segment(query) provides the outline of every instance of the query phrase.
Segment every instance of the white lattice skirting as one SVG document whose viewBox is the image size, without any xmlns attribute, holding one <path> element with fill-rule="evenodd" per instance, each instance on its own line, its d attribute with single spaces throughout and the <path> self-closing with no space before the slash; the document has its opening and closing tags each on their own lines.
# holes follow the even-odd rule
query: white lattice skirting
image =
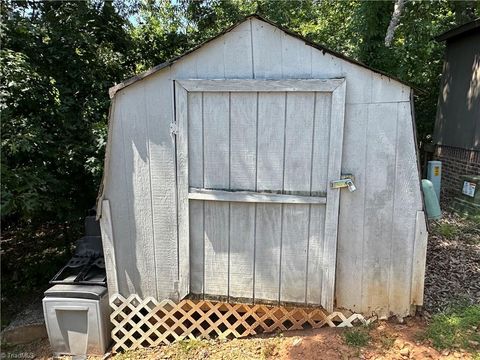
<svg viewBox="0 0 480 360">
<path fill-rule="evenodd" d="M 111 321 L 114 327 L 112 331 L 112 337 L 115 343 L 113 348 L 115 352 L 143 347 L 148 347 L 171 343 L 180 339 L 209 338 L 213 337 L 224 338 L 237 338 L 267 332 L 295 330 L 313 328 L 319 328 L 324 326 L 335 327 L 351 327 L 356 322 L 365 324 L 369 322 L 360 314 L 353 314 L 348 317 L 341 312 L 326 313 L 322 308 L 310 308 L 241 304 L 207 301 L 183 300 L 178 303 L 168 300 L 158 301 L 151 297 L 143 299 L 133 293 L 127 299 L 118 294 L 111 297 L 110 304 L 113 309 L 111 316 Z"/>
</svg>

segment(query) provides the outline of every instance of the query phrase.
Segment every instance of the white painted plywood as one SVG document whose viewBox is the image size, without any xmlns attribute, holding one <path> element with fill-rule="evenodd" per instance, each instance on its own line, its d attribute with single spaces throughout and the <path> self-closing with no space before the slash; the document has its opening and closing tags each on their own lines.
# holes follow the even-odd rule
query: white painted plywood
<svg viewBox="0 0 480 360">
<path fill-rule="evenodd" d="M 366 183 L 366 162 L 368 111 L 368 106 L 364 104 L 350 104 L 346 106 L 344 146 L 342 165 L 342 173 L 355 175 L 354 183 L 358 190 L 352 193 L 345 191 L 341 192 L 340 206 L 336 283 L 336 293 L 337 303 L 344 307 L 353 311 L 358 311 L 362 308 L 361 297 L 362 289 L 364 230 Z"/>
<path fill-rule="evenodd" d="M 204 174 L 204 186 L 213 189 L 228 189 L 230 182 L 229 160 L 230 136 L 230 117 L 229 108 L 230 98 L 229 93 L 203 93 L 203 122 Z M 229 251 L 230 215 L 229 204 L 221 202 L 208 202 L 204 204 L 205 238 L 204 290 L 206 294 L 228 296 Z"/>
<path fill-rule="evenodd" d="M 255 190 L 256 181 L 257 105 L 257 93 L 232 93 L 230 101 L 230 124 L 231 128 L 230 159 L 230 190 Z M 255 204 L 241 203 L 230 203 L 230 230 L 229 293 L 229 297 L 253 299 L 254 281 L 255 237 Z"/>
<path fill-rule="evenodd" d="M 144 102 L 132 101 L 138 119 L 143 119 L 145 130 L 144 149 L 132 155 L 136 158 L 132 163 L 131 144 L 138 141 L 138 124 L 127 124 L 129 134 L 123 135 L 126 118 L 117 110 L 113 111 L 114 124 L 112 128 L 111 151 L 114 155 L 109 161 L 104 197 L 110 199 L 112 206 L 112 224 L 117 248 L 122 249 L 117 266 L 119 290 L 125 294 L 143 291 L 142 287 L 148 287 L 160 297 L 171 296 L 178 273 L 177 266 L 175 196 L 173 183 L 174 147 L 170 139 L 169 124 L 173 119 L 172 78 L 190 79 L 194 78 L 217 79 L 228 77 L 249 78 L 258 70 L 259 78 L 291 78 L 302 76 L 323 77 L 327 75 L 332 77 L 347 76 L 347 103 L 359 105 L 351 113 L 347 110 L 345 135 L 349 142 L 361 139 L 365 129 L 359 125 L 348 128 L 348 123 L 355 124 L 362 121 L 362 103 L 366 108 L 370 102 L 378 102 L 384 107 L 378 110 L 378 129 L 390 133 L 390 124 L 385 121 L 391 113 L 391 105 L 382 105 L 386 101 L 404 101 L 405 89 L 394 81 L 385 82 L 382 77 L 358 66 L 316 50 L 272 27 L 252 18 L 240 28 L 238 37 L 233 31 L 219 41 L 212 42 L 208 51 L 195 52 L 173 65 L 171 74 L 168 68 L 150 77 L 151 83 L 143 90 Z M 388 270 L 387 281 L 382 271 L 375 277 L 371 272 L 361 279 L 361 287 L 374 283 L 387 284 L 388 302 L 373 300 L 378 298 L 373 288 L 362 290 L 366 296 L 359 310 L 364 311 L 379 309 L 406 309 L 405 298 L 394 295 L 404 287 L 406 276 L 395 286 L 392 279 L 403 267 L 399 258 L 397 262 L 389 258 L 384 263 Z M 399 115 L 398 140 L 393 134 L 390 139 L 399 145 L 406 144 L 404 148 L 396 148 L 397 164 L 395 168 L 400 179 L 405 168 L 404 180 L 397 179 L 394 192 L 398 196 L 407 190 L 407 197 L 415 200 L 415 209 L 421 209 L 420 189 L 414 179 L 406 176 L 412 166 L 411 153 L 402 160 L 402 154 L 414 151 L 407 141 L 413 141 L 413 131 L 403 123 Z M 346 290 L 354 280 L 347 284 L 347 269 L 358 279 L 358 259 L 350 252 L 344 256 L 353 260 L 353 266 L 339 265 L 337 276 L 337 305 L 341 307 L 358 306 L 361 294 Z M 353 194 L 342 194 L 341 205 L 355 210 L 363 207 L 361 166 L 355 167 L 349 165 L 361 160 L 365 153 L 345 144 L 344 152 L 348 157 L 343 169 L 343 173 L 358 172 L 359 190 Z M 362 213 L 369 217 L 375 214 L 374 227 L 367 218 L 364 227 L 369 234 L 378 234 L 378 229 L 388 228 L 388 222 L 395 214 L 411 212 L 410 205 L 400 206 L 401 202 L 395 200 L 390 213 L 381 206 L 378 214 L 370 208 Z M 340 215 L 341 226 L 339 240 L 339 262 L 343 249 L 352 249 L 359 246 L 357 225 L 362 221 L 347 219 Z M 314 217 L 321 218 L 323 206 L 312 206 L 309 233 L 308 283 L 321 281 L 321 275 L 312 269 L 319 268 L 312 260 L 316 242 L 323 241 L 320 236 L 315 241 Z M 408 243 L 412 241 L 410 216 L 405 216 L 393 223 L 389 250 L 379 247 L 382 254 L 399 252 L 400 242 L 394 239 L 404 237 Z M 137 232 L 138 225 L 148 221 L 134 218 L 134 208 L 142 198 L 137 192 L 145 193 L 145 205 L 150 200 L 150 235 L 143 228 Z M 139 277 L 147 270 L 137 267 L 138 253 L 143 253 L 147 264 L 155 264 L 156 285 L 141 284 Z M 149 175 L 139 175 L 139 179 L 151 179 L 151 191 L 140 186 L 131 191 L 133 182 L 132 168 L 139 174 L 149 171 Z M 367 249 L 362 258 L 375 269 L 374 240 L 365 238 Z M 295 58 L 297 50 L 299 54 L 311 52 L 311 61 L 298 59 L 296 67 L 291 65 L 289 58 Z M 121 102 L 122 93 L 130 97 L 129 90 L 144 84 L 145 80 L 117 93 L 115 100 Z M 143 239 L 151 237 L 155 240 L 150 246 L 151 255 L 143 250 Z M 324 191 L 321 185 L 315 185 L 315 170 L 312 176 L 312 191 Z M 309 287 L 307 291 L 307 300 L 315 299 L 319 294 Z M 375 172 L 370 161 L 366 161 L 364 173 Z M 263 44 L 277 38 L 272 48 L 262 48 Z M 370 190 L 369 179 L 365 179 L 364 197 Z M 366 140 L 369 144 L 378 140 L 374 136 Z M 408 251 L 404 248 L 401 258 L 405 260 Z M 248 48 L 248 33 L 254 46 Z M 319 179 L 318 184 L 326 184 L 327 179 Z M 126 195 L 129 191 L 135 197 L 135 201 Z M 151 271 L 146 282 L 153 282 Z M 247 211 L 245 221 L 252 215 Z M 249 174 L 242 180 L 251 179 Z M 411 282 L 417 281 L 414 274 Z M 142 155 L 148 153 L 148 160 Z M 198 223 L 204 223 L 199 216 Z M 412 118 L 406 114 L 405 120 Z M 403 135 L 407 142 L 400 139 Z M 250 25 L 254 32 L 250 34 Z"/>
<path fill-rule="evenodd" d="M 168 130 L 172 117 L 172 102 L 169 96 L 173 91 L 173 84 L 168 81 L 169 72 L 165 72 L 144 82 L 145 90 L 145 113 L 147 124 L 147 133 L 149 153 L 149 166 L 151 190 L 151 217 L 154 253 L 147 256 L 154 256 L 155 269 L 155 276 L 157 287 L 156 298 L 165 298 L 175 295 L 175 288 L 174 283 L 178 278 L 177 259 L 177 235 L 176 212 L 171 210 L 175 208 L 176 201 L 175 186 L 175 151 L 173 145 L 173 140 Z M 137 109 L 141 114 L 142 109 Z"/>
<path fill-rule="evenodd" d="M 137 289 L 137 293 L 141 296 L 157 296 L 157 282 L 151 280 L 143 274 L 156 274 L 155 264 L 154 249 L 152 226 L 152 206 L 148 140 L 147 118 L 145 112 L 146 103 L 144 86 L 138 86 L 129 88 L 123 95 L 122 107 L 120 107 L 123 131 L 125 170 L 125 191 L 127 195 L 127 205 L 130 210 L 129 215 L 133 220 L 133 232 L 135 241 L 131 243 L 132 248 L 128 254 L 130 266 L 128 267 L 131 286 Z"/>
<path fill-rule="evenodd" d="M 396 141 L 391 139 L 396 139 L 397 123 L 397 103 L 391 104 L 370 104 L 368 111 L 366 161 L 364 237 L 363 258 L 363 266 L 362 309 L 368 309 L 382 316 L 388 316 L 389 275 L 392 252 L 392 219 L 394 204 L 394 192 Z"/>
</svg>

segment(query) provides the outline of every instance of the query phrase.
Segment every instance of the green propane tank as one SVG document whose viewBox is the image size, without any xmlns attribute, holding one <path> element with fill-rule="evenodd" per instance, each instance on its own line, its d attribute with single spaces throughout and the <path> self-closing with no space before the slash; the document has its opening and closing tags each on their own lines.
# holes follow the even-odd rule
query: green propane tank
<svg viewBox="0 0 480 360">
<path fill-rule="evenodd" d="M 438 199 L 436 195 L 434 187 L 431 181 L 426 179 L 422 179 L 422 188 L 424 196 L 424 201 L 427 215 L 428 219 L 436 220 L 440 219 L 442 215 Z"/>
</svg>

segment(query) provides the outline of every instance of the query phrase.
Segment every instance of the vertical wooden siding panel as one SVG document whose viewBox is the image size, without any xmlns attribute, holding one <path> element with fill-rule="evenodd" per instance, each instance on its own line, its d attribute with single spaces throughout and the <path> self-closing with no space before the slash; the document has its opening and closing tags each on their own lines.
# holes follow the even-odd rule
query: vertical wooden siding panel
<svg viewBox="0 0 480 360">
<path fill-rule="evenodd" d="M 205 295 L 228 296 L 228 255 L 229 247 L 228 243 L 229 235 L 229 204 L 225 202 L 218 202 L 206 201 L 204 204 L 205 230 L 205 240 L 204 289 Z"/>
<path fill-rule="evenodd" d="M 310 212 L 309 235 L 308 260 L 307 271 L 306 298 L 307 303 L 310 304 L 321 305 L 321 295 L 323 267 L 323 255 L 324 235 L 325 213 L 325 205 L 312 205 Z"/>
<path fill-rule="evenodd" d="M 345 62 L 328 53 L 312 49 L 311 57 L 312 57 L 311 61 L 312 73 L 312 78 L 333 78 L 338 77 L 342 75 L 342 64 Z M 349 80 L 346 81 L 349 82 Z"/>
<path fill-rule="evenodd" d="M 231 93 L 230 110 L 231 117 L 230 121 L 231 127 L 230 164 L 231 182 L 229 187 L 233 190 L 255 190 L 256 164 L 256 127 L 257 97 L 256 93 Z M 229 267 L 230 281 L 229 296 L 243 298 L 253 298 L 254 241 L 255 221 L 255 204 L 230 203 L 230 262 Z"/>
<path fill-rule="evenodd" d="M 188 98 L 188 117 L 189 125 L 188 130 L 189 152 L 189 185 L 195 187 L 204 187 L 203 180 L 204 175 L 203 170 L 203 124 L 202 93 L 189 93 Z M 189 208 L 190 214 L 189 218 L 190 228 L 190 291 L 196 294 L 202 294 L 203 290 L 204 268 L 203 270 L 204 248 L 204 224 L 203 211 L 204 203 L 201 201 L 196 201 L 190 200 Z"/>
<path fill-rule="evenodd" d="M 406 101 L 408 102 L 410 98 L 410 89 L 408 86 L 401 84 L 397 81 L 392 79 L 387 76 L 380 74 L 372 73 L 372 103 L 393 102 Z"/>
<path fill-rule="evenodd" d="M 312 154 L 314 107 L 315 96 L 314 93 L 296 92 L 290 92 L 287 96 L 286 112 L 285 157 L 284 182 L 284 189 L 287 194 L 293 191 L 300 191 L 304 195 L 309 195 L 311 187 L 310 181 L 312 166 Z"/>
<path fill-rule="evenodd" d="M 311 191 L 313 195 L 325 194 L 327 189 L 328 182 L 327 177 L 330 134 L 331 104 L 331 94 L 323 93 L 316 93 L 315 116 L 315 136 L 313 146 L 312 177 Z"/>
<path fill-rule="evenodd" d="M 281 205 L 266 204 L 258 203 L 256 211 L 256 232 L 255 277 L 255 291 L 254 295 L 255 299 L 268 300 L 277 301 L 279 296 L 280 249 L 281 227 L 282 214 Z"/>
<path fill-rule="evenodd" d="M 388 310 L 389 280 L 390 266 L 393 206 L 394 206 L 396 136 L 397 124 L 397 103 L 386 103 L 384 104 L 370 104 L 368 112 L 367 139 L 365 194 L 365 206 L 364 233 L 362 307 L 364 312 L 374 312 L 381 316 L 388 316 Z"/>
<path fill-rule="evenodd" d="M 306 293 L 307 260 L 307 256 L 309 219 L 310 213 L 308 205 L 294 205 L 284 204 L 282 218 L 283 225 L 281 246 L 282 246 L 281 254 L 280 283 L 280 301 L 302 303 L 306 301 L 305 297 Z"/>
<path fill-rule="evenodd" d="M 371 103 L 372 95 L 372 71 L 346 61 L 342 61 L 342 74 L 339 76 L 344 76 L 348 85 L 346 91 L 346 104 L 362 104 Z"/>
<path fill-rule="evenodd" d="M 201 94 L 195 93 L 188 93 L 188 136 L 189 186 L 195 186 L 190 182 L 203 186 L 203 154 L 202 145 L 203 141 L 202 120 Z M 203 203 L 196 201 L 189 201 L 189 242 L 190 252 L 189 256 L 190 262 L 190 291 L 194 293 L 199 294 L 203 292 L 203 256 L 204 250 L 203 207 Z M 186 56 L 181 61 L 174 64 L 171 69 L 171 80 L 198 78 L 197 73 L 197 56 Z M 177 149 L 179 145 L 177 135 Z M 197 134 L 192 137 L 192 133 Z"/>
<path fill-rule="evenodd" d="M 316 93 L 315 102 L 314 137 L 312 147 L 312 158 L 311 191 L 312 195 L 326 194 L 327 184 L 327 175 L 330 133 L 331 94 L 323 93 Z M 323 257 L 324 235 L 325 209 L 324 205 L 312 206 L 310 216 L 308 269 L 307 281 L 307 302 L 311 304 L 320 304 L 323 270 Z"/>
<path fill-rule="evenodd" d="M 110 295 L 117 294 L 119 293 L 118 281 L 117 278 L 116 252 L 116 247 L 114 239 L 110 204 L 109 200 L 102 200 L 102 215 L 99 221 L 100 222 L 102 239 L 102 244 L 104 255 L 105 267 L 107 274 L 107 285 Z"/>
<path fill-rule="evenodd" d="M 230 157 L 231 189 L 236 190 L 255 190 L 256 162 L 256 127 L 257 97 L 257 93 L 231 93 L 231 152 Z"/>
<path fill-rule="evenodd" d="M 189 217 L 189 202 L 188 198 L 189 186 L 188 139 L 188 92 L 181 86 L 176 83 L 175 90 L 175 109 L 177 129 L 176 137 L 177 183 L 177 212 L 178 234 L 177 249 L 178 247 L 178 294 L 174 299 L 181 299 L 188 295 L 190 291 L 190 238 L 189 234 L 190 230 Z"/>
<path fill-rule="evenodd" d="M 189 161 L 189 185 L 195 187 L 203 187 L 203 182 L 204 176 L 203 165 L 204 161 L 203 156 L 203 120 L 202 97 L 203 97 L 202 93 L 196 92 L 188 93 L 188 123 Z"/>
<path fill-rule="evenodd" d="M 230 101 L 231 106 L 230 113 L 231 138 L 230 151 L 230 189 L 255 190 L 256 166 L 256 101 L 257 97 L 255 93 L 232 93 Z M 255 204 L 235 203 L 230 203 L 230 221 L 229 278 L 229 296 L 236 298 L 253 298 L 255 210 Z M 224 40 L 225 78 L 253 79 L 253 62 L 251 26 L 250 20 L 240 25 L 232 31 L 226 34 Z"/>
<path fill-rule="evenodd" d="M 325 265 L 322 280 L 322 284 L 321 303 L 327 311 L 333 311 L 334 307 L 335 273 L 336 269 L 337 251 L 338 220 L 340 193 L 338 189 L 332 189 L 327 185 L 327 194 L 328 200 L 326 205 L 325 220 L 325 235 L 323 251 L 323 261 Z M 344 118 L 345 106 L 345 97 L 346 83 L 344 82 L 336 88 L 332 94 L 332 106 L 330 128 L 329 155 L 328 166 L 328 180 L 340 177 L 341 173 L 341 161 L 343 149 Z"/>
<path fill-rule="evenodd" d="M 244 298 L 253 299 L 253 280 L 254 256 L 255 204 L 250 204 L 232 203 L 230 206 L 230 237 L 229 288 L 229 296 L 236 298 Z"/>
<path fill-rule="evenodd" d="M 190 230 L 190 291 L 195 294 L 203 294 L 204 290 L 204 286 L 203 282 L 204 278 L 204 214 L 203 210 L 204 208 L 204 201 L 190 200 L 189 203 L 190 214 L 189 218 Z"/>
<path fill-rule="evenodd" d="M 133 236 L 131 240 L 133 248 L 129 255 L 134 266 L 129 269 L 127 276 L 138 295 L 142 297 L 151 296 L 157 297 L 156 282 L 144 274 L 156 274 L 152 227 L 151 196 L 148 139 L 148 131 L 146 121 L 147 117 L 146 113 L 145 90 L 144 85 L 138 85 L 128 90 L 124 98 L 123 117 L 125 156 L 126 186 L 125 192 L 129 195 L 128 205 L 131 210 L 130 215 L 134 219 Z"/>
<path fill-rule="evenodd" d="M 283 31 L 264 22 L 256 19 L 251 19 L 252 28 L 252 32 L 254 75 L 255 79 L 278 79 L 282 78 L 282 37 Z"/>
<path fill-rule="evenodd" d="M 211 189 L 227 189 L 229 186 L 229 93 L 218 93 L 212 92 L 203 94 L 204 100 L 203 99 L 204 152 L 204 175 L 205 187 Z"/>
<path fill-rule="evenodd" d="M 246 21 L 230 32 L 229 32 L 224 35 L 224 48 L 225 70 L 225 78 L 248 79 L 253 77 L 251 35 L 251 30 L 250 21 Z"/>
<path fill-rule="evenodd" d="M 177 266 L 177 242 L 175 178 L 175 154 L 174 143 L 170 133 L 170 124 L 172 120 L 172 83 L 168 80 L 169 70 L 160 76 L 144 81 L 148 145 L 151 192 L 151 217 L 155 263 L 155 277 L 149 277 L 148 281 L 157 283 L 156 297 L 161 299 L 173 296 L 175 292 L 174 285 L 178 275 Z"/>
<path fill-rule="evenodd" d="M 424 211 L 417 211 L 416 218 L 415 234 L 414 247 L 412 257 L 412 277 L 411 298 L 410 303 L 413 305 L 423 305 L 424 289 L 425 267 L 428 235 L 426 227 L 426 221 Z"/>
<path fill-rule="evenodd" d="M 389 310 L 400 316 L 407 316 L 410 311 L 410 293 L 412 274 L 412 255 L 414 250 L 415 232 L 416 212 L 411 210 L 416 210 L 419 196 L 419 179 L 417 167 L 411 114 L 409 102 L 398 103 L 398 111 L 396 163 L 394 213 L 393 218 L 391 259 L 389 295 Z"/>
<path fill-rule="evenodd" d="M 215 189 L 224 189 L 229 188 L 229 93 L 204 93 L 203 109 L 204 115 L 204 179 L 206 188 Z M 228 296 L 228 267 L 229 235 L 229 203 L 207 201 L 205 205 L 205 278 L 204 290 L 206 294 Z"/>
<path fill-rule="evenodd" d="M 165 71 L 162 75 L 145 81 L 145 88 L 147 115 L 147 123 L 149 144 L 152 209 L 152 221 L 157 290 L 157 298 L 162 299 L 173 296 L 175 292 L 174 284 L 178 277 L 177 258 L 177 239 L 175 179 L 175 151 L 173 139 L 170 133 L 170 124 L 172 120 L 172 89 L 173 85 L 169 80 L 170 71 Z M 152 277 L 148 281 L 155 281 Z"/>
<path fill-rule="evenodd" d="M 313 132 L 314 108 L 315 97 L 313 93 L 288 93 L 287 99 L 285 135 L 285 152 L 284 189 L 285 193 L 301 191 L 305 195 L 310 195 L 310 190 Z M 309 227 L 310 205 L 292 205 L 284 204 L 283 209 L 283 222 L 281 268 L 280 301 L 305 302 L 307 269 L 308 227 Z"/>
<path fill-rule="evenodd" d="M 194 57 L 196 61 L 196 65 L 197 73 L 202 79 L 221 79 L 225 78 L 224 46 L 224 37 L 215 40 L 205 45 L 196 51 L 195 52 Z"/>
<path fill-rule="evenodd" d="M 127 274 L 131 273 L 130 269 L 134 269 L 134 265 L 131 258 L 128 254 L 133 250 L 133 242 L 131 229 L 134 227 L 133 220 L 130 216 L 131 210 L 129 206 L 129 196 L 126 190 L 126 179 L 124 153 L 125 154 L 123 128 L 123 107 L 124 93 L 118 93 L 114 99 L 114 105 L 112 117 L 109 121 L 113 121 L 112 127 L 112 134 L 110 134 L 111 144 L 111 156 L 108 169 L 109 173 L 106 186 L 105 198 L 110 201 L 111 209 L 111 220 L 113 228 L 113 238 L 115 239 L 116 267 L 119 293 L 124 296 L 128 296 L 133 288 L 131 283 Z M 110 296 L 113 289 L 109 288 Z M 137 281 L 138 275 L 133 280 Z M 119 190 L 124 188 L 124 192 Z"/>
<path fill-rule="evenodd" d="M 285 111 L 285 93 L 259 93 L 258 106 L 258 123 L 257 186 L 257 191 L 273 191 L 277 192 L 282 190 L 283 182 L 284 127 Z"/>
<path fill-rule="evenodd" d="M 312 54 L 313 48 L 305 45 L 305 43 L 283 32 L 282 33 L 282 73 L 284 78 L 296 78 L 303 79 L 310 78 L 312 73 Z"/>
<path fill-rule="evenodd" d="M 336 284 L 336 292 L 337 306 L 355 311 L 361 311 L 362 275 L 363 249 L 364 204 L 366 189 L 365 183 L 366 147 L 368 108 L 368 104 L 354 104 L 346 106 L 344 146 L 342 165 L 342 173 L 354 175 L 357 191 L 351 193 L 343 191 L 340 201 L 340 206 L 337 267 Z"/>
<path fill-rule="evenodd" d="M 257 172 L 257 191 L 282 191 L 283 183 L 284 129 L 285 119 L 285 93 L 258 93 L 258 103 Z M 279 300 L 279 282 L 281 237 L 282 205 L 276 204 L 258 204 L 256 212 L 255 267 L 255 299 L 274 300 Z"/>
</svg>

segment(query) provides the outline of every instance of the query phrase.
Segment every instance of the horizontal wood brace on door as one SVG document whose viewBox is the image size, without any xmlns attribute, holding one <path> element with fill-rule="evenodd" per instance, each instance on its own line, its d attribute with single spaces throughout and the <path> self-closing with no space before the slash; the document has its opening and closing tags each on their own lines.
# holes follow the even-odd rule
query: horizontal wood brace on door
<svg viewBox="0 0 480 360">
<path fill-rule="evenodd" d="M 332 92 L 345 81 L 342 77 L 337 79 L 307 79 L 301 80 L 297 79 L 287 80 L 247 80 L 243 79 L 235 80 L 177 80 L 178 83 L 189 92 L 306 92 L 310 91 L 317 92 Z"/>
<path fill-rule="evenodd" d="M 279 194 L 267 193 L 263 192 L 243 191 L 216 190 L 190 187 L 189 190 L 188 198 L 192 200 L 218 201 L 233 202 L 267 203 L 303 204 L 326 204 L 326 197 Z"/>
</svg>

